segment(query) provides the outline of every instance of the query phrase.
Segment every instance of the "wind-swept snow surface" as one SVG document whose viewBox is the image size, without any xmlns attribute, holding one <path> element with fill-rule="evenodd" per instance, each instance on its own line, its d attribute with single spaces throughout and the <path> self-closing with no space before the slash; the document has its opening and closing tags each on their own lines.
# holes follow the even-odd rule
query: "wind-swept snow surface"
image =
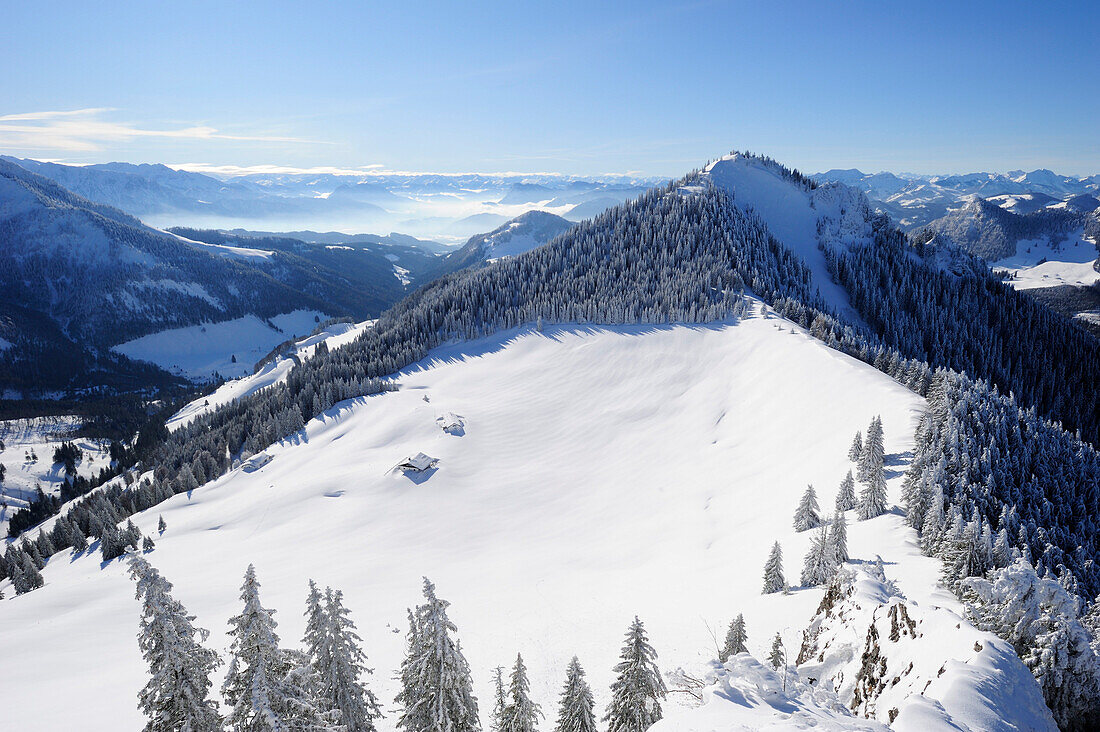
<svg viewBox="0 0 1100 732">
<path fill-rule="evenodd" d="M 856 717 L 829 691 L 806 683 L 800 679 L 795 669 L 773 668 L 745 653 L 734 657 L 727 663 L 717 667 L 717 681 L 702 692 L 702 707 L 685 711 L 674 710 L 664 719 L 651 728 L 652 732 L 746 732 L 811 729 L 820 732 L 855 731 L 884 732 L 889 728 L 884 724 Z"/>
<path fill-rule="evenodd" d="M 405 648 L 406 608 L 418 602 L 422 576 L 430 577 L 446 600 L 471 667 L 485 723 L 491 706 L 491 670 L 522 653 L 530 673 L 532 698 L 551 714 L 572 654 L 579 655 L 603 711 L 624 631 L 636 613 L 643 619 L 663 669 L 705 673 L 717 653 L 711 631 L 720 636 L 731 618 L 744 612 L 750 653 L 763 660 L 777 631 L 793 656 L 824 592 L 819 588 L 761 596 L 761 570 L 774 540 L 782 542 L 787 581 L 796 579 L 813 532 L 794 533 L 790 518 L 808 482 L 814 484 L 827 511 L 847 470 L 851 436 L 882 415 L 891 501 L 896 502 L 922 400 L 872 368 L 830 349 L 788 322 L 758 311 L 740 324 L 648 326 L 566 326 L 525 329 L 440 349 L 400 374 L 401 390 L 345 403 L 309 423 L 302 432 L 260 454 L 271 456 L 134 517 L 139 528 L 158 542 L 148 558 L 175 586 L 175 594 L 212 634 L 208 644 L 225 654 L 227 618 L 238 612 L 237 590 L 246 565 L 255 562 L 266 607 L 278 608 L 279 634 L 291 646 L 302 636 L 307 579 L 342 589 L 375 673 L 367 679 L 385 706 L 384 731 L 395 728 L 395 673 Z M 0 602 L 0 688 L 22 703 L 7 705 L 4 723 L 14 729 L 138 729 L 142 723 L 134 702 L 145 673 L 136 643 L 138 609 L 124 566 L 62 552 L 45 567 L 45 588 Z M 939 563 L 919 555 L 912 532 L 895 513 L 860 523 L 849 513 L 849 546 L 854 562 L 882 556 L 902 592 L 919 602 L 954 603 L 950 596 L 932 599 Z M 424 472 L 389 472 L 402 459 L 421 452 L 439 460 Z M 974 654 L 928 636 L 929 647 L 946 659 Z M 449 412 L 463 417 L 462 432 L 444 433 L 437 420 Z M 1000 668 L 982 668 L 973 684 L 998 684 Z M 65 689 L 66 704 L 50 703 L 57 689 Z M 163 536 L 155 532 L 159 514 L 168 524 Z"/>
</svg>

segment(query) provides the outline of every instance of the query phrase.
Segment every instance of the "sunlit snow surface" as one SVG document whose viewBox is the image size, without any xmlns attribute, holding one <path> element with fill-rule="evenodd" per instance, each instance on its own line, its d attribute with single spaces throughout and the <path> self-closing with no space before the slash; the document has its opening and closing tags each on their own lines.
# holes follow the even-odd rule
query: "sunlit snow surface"
<svg viewBox="0 0 1100 732">
<path fill-rule="evenodd" d="M 307 360 L 313 356 L 318 345 L 323 341 L 331 349 L 336 349 L 352 341 L 375 321 L 366 321 L 359 323 L 336 323 L 328 326 L 316 333 L 295 343 L 293 349 L 281 357 L 271 360 L 254 373 L 227 381 L 210 394 L 199 398 L 186 405 L 165 422 L 170 431 L 186 425 L 197 417 L 212 411 L 218 407 L 284 381 L 297 360 Z"/>
<path fill-rule="evenodd" d="M 794 650 L 823 593 L 819 588 L 761 597 L 761 569 L 773 539 L 782 541 L 788 580 L 796 582 L 811 534 L 794 534 L 790 517 L 807 483 L 815 484 L 826 512 L 849 465 L 846 455 L 853 434 L 878 414 L 884 421 L 890 494 L 896 503 L 922 400 L 869 366 L 829 349 L 789 322 L 759 313 L 737 325 L 663 326 L 566 326 L 506 332 L 483 340 L 443 348 L 399 375 L 402 390 L 342 403 L 269 452 L 273 460 L 251 473 L 239 470 L 134 518 L 158 542 L 149 559 L 175 584 L 175 594 L 212 634 L 209 645 L 226 653 L 226 620 L 238 611 L 238 586 L 247 563 L 256 563 L 265 605 L 277 608 L 283 642 L 298 644 L 307 579 L 343 589 L 375 673 L 368 680 L 388 711 L 381 729 L 394 729 L 394 675 L 403 654 L 407 607 L 419 601 L 422 575 L 430 576 L 451 608 L 488 723 L 491 669 L 522 653 L 530 671 L 533 697 L 552 717 L 568 659 L 578 653 L 603 711 L 623 633 L 635 613 L 643 618 L 663 669 L 705 673 L 730 617 L 744 612 L 753 656 L 763 659 L 777 631 Z M 136 645 L 137 605 L 123 566 L 65 552 L 49 561 L 44 589 L 0 603 L 0 688 L 23 703 L 7 705 L 5 723 L 13 729 L 137 729 L 143 724 L 134 702 L 145 673 Z M 920 604 L 957 606 L 950 594 L 935 590 L 939 562 L 919 555 L 911 532 L 897 513 L 860 523 L 850 514 L 849 547 L 858 561 L 881 554 L 902 592 Z M 434 470 L 407 474 L 389 471 L 399 460 L 420 451 L 440 460 Z M 445 433 L 436 420 L 449 412 L 465 421 L 460 435 Z M 927 651 L 943 657 L 974 652 L 940 644 Z M 995 668 L 980 677 L 981 683 L 1001 684 Z M 158 514 L 168 522 L 164 536 L 155 534 Z M 65 704 L 52 703 L 58 689 L 65 689 Z"/>
<path fill-rule="evenodd" d="M 114 346 L 113 350 L 133 359 L 151 362 L 167 370 L 195 381 L 209 380 L 215 372 L 228 379 L 251 373 L 254 365 L 277 345 L 292 338 L 309 334 L 319 322 L 329 317 L 317 311 L 299 310 L 272 317 L 269 324 L 253 314 L 230 320 L 170 329 L 151 334 Z"/>
<path fill-rule="evenodd" d="M 82 452 L 82 459 L 75 465 L 77 474 L 86 478 L 94 477 L 111 462 L 106 441 L 74 436 L 82 421 L 73 415 L 52 417 L 8 420 L 0 421 L 0 439 L 4 444 L 4 449 L 0 451 L 0 462 L 6 469 L 4 480 L 0 485 L 0 498 L 6 506 L 0 506 L 0 536 L 7 536 L 7 524 L 13 512 L 24 507 L 33 499 L 37 487 L 41 487 L 46 494 L 57 495 L 65 478 L 63 464 L 53 462 L 53 451 L 64 442 L 70 441 Z M 38 457 L 36 461 L 27 456 L 31 451 Z"/>
<path fill-rule="evenodd" d="M 1082 236 L 1081 229 L 1070 233 L 1064 241 L 1053 244 L 1045 237 L 1039 240 L 1022 240 L 1018 242 L 1015 255 L 993 263 L 993 270 L 1006 270 L 1012 273 L 1012 278 L 1005 281 L 1016 289 L 1029 289 L 1065 285 L 1088 286 L 1100 279 L 1100 274 L 1093 266 L 1097 259 L 1098 253 L 1096 244 Z"/>
</svg>

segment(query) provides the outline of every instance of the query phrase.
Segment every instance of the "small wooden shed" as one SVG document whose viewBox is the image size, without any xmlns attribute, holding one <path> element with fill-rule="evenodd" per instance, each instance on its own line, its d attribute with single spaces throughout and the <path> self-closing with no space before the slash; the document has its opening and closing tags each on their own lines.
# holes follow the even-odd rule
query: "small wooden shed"
<svg viewBox="0 0 1100 732">
<path fill-rule="evenodd" d="M 416 454 L 406 458 L 398 463 L 393 469 L 405 472 L 409 471 L 414 472 L 423 472 L 438 465 L 439 459 L 430 457 L 422 452 Z"/>
</svg>

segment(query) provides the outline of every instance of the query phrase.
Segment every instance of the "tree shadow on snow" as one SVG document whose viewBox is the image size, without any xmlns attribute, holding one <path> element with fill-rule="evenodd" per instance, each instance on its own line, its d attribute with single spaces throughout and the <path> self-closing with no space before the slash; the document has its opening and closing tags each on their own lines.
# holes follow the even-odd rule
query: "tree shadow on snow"
<svg viewBox="0 0 1100 732">
<path fill-rule="evenodd" d="M 637 337 L 686 328 L 693 330 L 717 332 L 736 325 L 738 321 L 733 318 L 705 323 L 629 324 L 567 324 L 545 325 L 540 330 L 530 325 L 510 329 L 482 338 L 439 346 L 427 357 L 402 369 L 394 377 L 420 372 L 442 365 L 460 363 L 500 352 L 523 336 L 536 335 L 559 343 L 571 336 L 589 336 L 606 333 L 629 337 Z"/>
</svg>

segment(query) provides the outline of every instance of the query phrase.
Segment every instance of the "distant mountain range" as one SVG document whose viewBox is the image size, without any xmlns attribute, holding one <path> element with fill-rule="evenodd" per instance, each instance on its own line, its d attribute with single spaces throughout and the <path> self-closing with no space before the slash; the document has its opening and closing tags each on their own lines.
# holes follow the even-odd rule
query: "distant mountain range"
<svg viewBox="0 0 1100 732">
<path fill-rule="evenodd" d="M 613 176 L 583 178 L 553 175 L 485 174 L 446 175 L 436 174 L 376 174 L 249 173 L 236 175 L 213 175 L 179 170 L 158 164 L 113 163 L 77 166 L 8 157 L 0 158 L 54 180 L 72 192 L 94 202 L 114 207 L 157 227 L 185 226 L 197 228 L 290 231 L 339 228 L 349 231 L 401 231 L 422 239 L 444 239 L 454 244 L 495 227 L 530 209 L 541 208 L 575 221 L 594 216 L 608 208 L 636 197 L 662 179 Z"/>
<path fill-rule="evenodd" d="M 905 230 L 914 230 L 947 214 L 949 209 L 961 205 L 964 200 L 975 195 L 991 200 L 1010 209 L 1021 207 L 1020 213 L 1027 213 L 1047 204 L 1055 204 L 1083 194 L 1095 197 L 1100 190 L 1100 175 L 1077 177 L 1060 175 L 1044 168 L 1030 172 L 1014 171 L 1007 173 L 977 173 L 941 176 L 923 176 L 885 172 L 869 174 L 856 169 L 834 170 L 812 176 L 820 182 L 838 182 L 862 190 L 879 209 L 887 213 Z"/>
<path fill-rule="evenodd" d="M 141 385 L 162 379 L 110 352 L 112 346 L 162 330 L 253 315 L 263 319 L 298 310 L 363 319 L 377 315 L 405 295 L 411 282 L 408 272 L 421 270 L 436 257 L 416 247 L 401 244 L 315 245 L 288 238 L 253 238 L 194 230 L 159 231 L 116 209 L 80 197 L 55 182 L 0 159 L 0 310 L 0 391 L 8 394 L 57 393 L 97 386 Z"/>
</svg>

